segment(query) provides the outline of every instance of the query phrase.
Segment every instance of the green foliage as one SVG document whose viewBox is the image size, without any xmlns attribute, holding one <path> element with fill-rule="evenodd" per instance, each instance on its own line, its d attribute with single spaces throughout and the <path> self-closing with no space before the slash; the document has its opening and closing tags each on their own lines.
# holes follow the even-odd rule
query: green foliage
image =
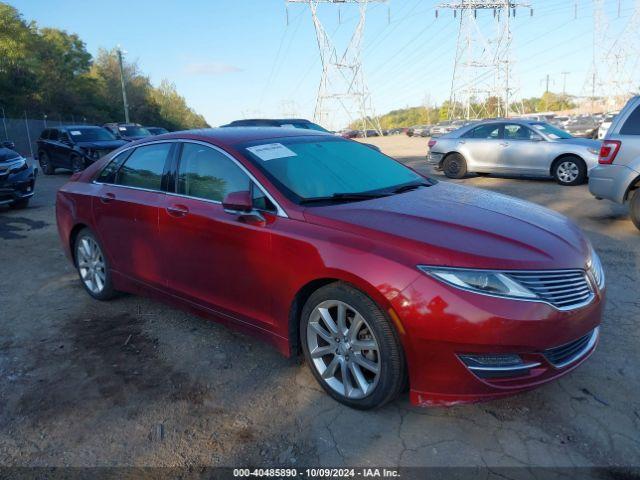
<svg viewBox="0 0 640 480">
<path fill-rule="evenodd" d="M 22 116 L 24 111 L 33 116 L 38 116 L 45 113 L 53 117 L 85 117 L 92 122 L 124 121 L 119 65 L 115 51 L 101 50 L 94 61 L 83 41 L 75 34 L 52 28 L 38 28 L 35 23 L 27 23 L 15 8 L 0 1 L 0 103 L 8 116 Z M 204 127 L 208 126 L 204 118 L 188 107 L 184 98 L 179 95 L 173 85 L 164 80 L 158 88 L 152 85 L 148 77 L 141 74 L 136 63 L 125 63 L 124 71 L 131 121 L 147 125 L 160 126 L 173 130 Z"/>
</svg>

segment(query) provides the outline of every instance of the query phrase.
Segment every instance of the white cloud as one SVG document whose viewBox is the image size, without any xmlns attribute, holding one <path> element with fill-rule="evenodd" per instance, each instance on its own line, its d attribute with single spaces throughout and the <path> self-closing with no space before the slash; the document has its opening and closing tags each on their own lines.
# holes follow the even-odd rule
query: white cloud
<svg viewBox="0 0 640 480">
<path fill-rule="evenodd" d="M 206 63 L 191 63 L 186 66 L 186 73 L 193 75 L 221 75 L 243 71 L 242 69 L 236 66 L 217 62 L 208 62 Z"/>
</svg>

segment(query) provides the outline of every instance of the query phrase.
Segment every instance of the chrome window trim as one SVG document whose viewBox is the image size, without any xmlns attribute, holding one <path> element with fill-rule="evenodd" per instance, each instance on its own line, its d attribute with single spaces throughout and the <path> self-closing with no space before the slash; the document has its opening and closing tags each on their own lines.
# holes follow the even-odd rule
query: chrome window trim
<svg viewBox="0 0 640 480">
<path fill-rule="evenodd" d="M 420 264 L 417 267 L 419 271 L 431 278 L 447 286 L 471 293 L 506 300 L 532 302 L 545 304 L 559 311 L 573 311 L 590 305 L 596 297 L 593 284 L 590 277 L 585 269 L 561 269 L 539 270 L 503 270 L 440 266 L 436 265 Z M 435 269 L 467 271 L 475 271 L 491 273 L 497 273 L 509 275 L 511 273 L 574 273 L 579 271 L 583 273 L 590 288 L 590 295 L 582 302 L 565 307 L 558 307 L 549 302 L 539 298 L 527 298 L 493 294 L 459 286 L 445 281 L 431 274 L 426 270 L 419 267 L 424 267 L 427 269 Z"/>
<path fill-rule="evenodd" d="M 117 156 L 129 150 L 144 146 L 162 143 L 190 143 L 199 144 L 217 151 L 227 157 L 239 167 L 272 203 L 276 208 L 276 215 L 284 218 L 288 218 L 287 213 L 260 182 L 255 177 L 252 173 L 233 156 L 219 147 L 210 143 L 204 141 L 188 139 L 181 139 L 166 139 L 151 141 L 136 145 L 132 145 L 118 151 L 109 161 L 110 162 Z M 222 204 L 222 202 L 209 199 L 200 198 L 173 192 L 166 192 L 159 190 L 154 190 L 111 183 L 98 182 L 95 178 L 91 183 L 102 185 L 106 185 L 158 193 L 197 200 L 215 204 Z"/>
</svg>

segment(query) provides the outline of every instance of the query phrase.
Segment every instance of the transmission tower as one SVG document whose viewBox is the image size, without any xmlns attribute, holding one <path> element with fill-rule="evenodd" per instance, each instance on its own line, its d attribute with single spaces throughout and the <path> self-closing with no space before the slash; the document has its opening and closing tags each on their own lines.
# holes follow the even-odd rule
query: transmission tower
<svg viewBox="0 0 640 480">
<path fill-rule="evenodd" d="M 513 62 L 511 49 L 512 39 L 512 21 L 519 7 L 531 8 L 529 4 L 508 0 L 460 0 L 453 2 L 439 4 L 437 8 L 452 10 L 455 17 L 460 17 L 456 53 L 450 93 L 449 117 L 453 119 L 462 117 L 468 119 L 501 116 L 508 117 L 510 113 L 522 113 L 521 105 L 513 101 L 516 90 L 512 72 Z M 477 17 L 488 11 L 493 13 L 493 23 L 489 31 L 483 31 Z"/>
<path fill-rule="evenodd" d="M 603 98 L 602 106 L 608 110 L 612 110 L 620 108 L 638 87 L 638 63 L 637 46 L 640 41 L 640 0 L 635 0 L 633 12 L 626 25 L 620 25 L 620 20 L 608 16 L 605 10 L 605 0 L 593 0 L 593 16 L 594 20 L 593 37 L 593 52 L 591 68 L 585 82 L 584 90 L 591 98 L 592 110 L 595 110 L 595 103 L 598 98 Z M 618 9 L 618 18 L 620 15 L 620 3 Z M 616 32 L 616 37 L 611 33 Z"/>
<path fill-rule="evenodd" d="M 360 120 L 363 132 L 371 129 L 381 133 L 379 121 L 374 111 L 371 96 L 365 82 L 361 57 L 361 45 L 365 22 L 368 3 L 380 3 L 387 0 L 285 0 L 289 3 L 302 3 L 307 4 L 310 10 L 316 34 L 322 66 L 322 74 L 319 86 L 314 114 L 314 122 L 336 129 L 340 127 L 340 117 L 346 114 L 350 124 Z M 359 18 L 349 43 L 341 54 L 320 20 L 318 14 L 318 6 L 323 3 L 343 5 L 348 3 L 357 4 L 359 11 Z"/>
</svg>

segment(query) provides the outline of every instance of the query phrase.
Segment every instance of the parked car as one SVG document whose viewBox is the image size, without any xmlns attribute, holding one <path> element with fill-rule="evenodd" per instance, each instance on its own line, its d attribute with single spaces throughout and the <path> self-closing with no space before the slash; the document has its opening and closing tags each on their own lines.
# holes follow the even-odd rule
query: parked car
<svg viewBox="0 0 640 480">
<path fill-rule="evenodd" d="M 17 152 L 4 146 L 13 142 L 3 142 L 3 146 L 0 146 L 0 205 L 8 205 L 13 208 L 20 209 L 27 207 L 31 198 L 34 194 L 37 174 L 37 169 L 33 166 Z"/>
<path fill-rule="evenodd" d="M 150 135 L 159 135 L 167 133 L 169 133 L 170 132 L 166 129 L 162 127 L 148 127 L 147 125 L 146 130 L 148 131 L 152 134 Z"/>
<path fill-rule="evenodd" d="M 629 202 L 630 217 L 636 227 L 640 230 L 640 96 L 633 97 L 614 119 L 612 124 L 603 140 L 599 158 L 599 165 L 591 171 L 589 181 L 589 190 L 597 199 L 607 199 L 622 204 Z"/>
<path fill-rule="evenodd" d="M 560 128 L 564 128 L 568 122 L 569 122 L 570 118 L 569 116 L 556 116 L 550 120 L 549 123 Z"/>
<path fill-rule="evenodd" d="M 231 123 L 221 126 L 221 128 L 234 127 L 275 127 L 294 128 L 319 131 L 329 133 L 330 131 L 321 126 L 306 119 L 292 119 L 245 119 L 233 121 Z"/>
<path fill-rule="evenodd" d="M 78 172 L 101 157 L 125 144 L 125 141 L 117 139 L 109 130 L 98 126 L 77 125 L 44 129 L 37 142 L 38 160 L 43 173 L 47 175 L 55 174 L 55 168 L 63 168 Z"/>
<path fill-rule="evenodd" d="M 127 141 L 135 141 L 152 135 L 150 131 L 138 124 L 132 123 L 108 123 L 103 126 L 112 132 L 117 138 Z"/>
<path fill-rule="evenodd" d="M 431 126 L 427 125 L 418 125 L 420 126 L 416 126 L 412 127 L 412 132 L 411 136 L 416 137 L 430 136 L 430 132 Z"/>
<path fill-rule="evenodd" d="M 320 132 L 275 128 L 227 128 L 174 133 L 122 148 L 73 178 L 57 192 L 56 208 L 58 228 L 64 250 L 75 265 L 87 294 L 106 301 L 119 291 L 138 292 L 221 321 L 268 340 L 287 356 L 298 354 L 300 347 L 313 375 L 328 394 L 344 404 L 361 409 L 377 407 L 395 398 L 408 383 L 412 402 L 422 406 L 486 400 L 530 389 L 567 374 L 591 355 L 597 343 L 604 299 L 604 276 L 598 256 L 577 226 L 560 214 L 517 199 L 430 179 L 360 143 Z"/>
<path fill-rule="evenodd" d="M 469 173 L 491 173 L 530 176 L 553 176 L 561 185 L 577 185 L 585 182 L 590 170 L 597 165 L 600 142 L 587 139 L 579 139 L 547 123 L 517 119 L 487 121 L 471 125 L 429 141 L 428 163 L 443 171 L 448 178 L 462 178 Z"/>
<path fill-rule="evenodd" d="M 616 116 L 621 112 L 616 111 L 605 114 L 599 127 L 597 133 L 597 138 L 601 140 L 604 138 L 607 132 Z"/>
<path fill-rule="evenodd" d="M 347 138 L 349 139 L 356 138 L 358 135 L 358 131 L 356 130 L 346 129 L 348 130 L 343 130 L 340 134 L 343 138 Z"/>
<path fill-rule="evenodd" d="M 442 121 L 444 122 L 440 122 L 435 125 L 431 127 L 430 133 L 431 137 L 435 137 L 443 135 L 449 132 L 448 128 L 451 126 L 452 122 L 450 121 Z"/>
<path fill-rule="evenodd" d="M 598 124 L 592 116 L 582 116 L 580 117 L 575 117 L 569 120 L 565 125 L 563 129 L 574 137 L 595 139 L 597 136 Z"/>
</svg>

